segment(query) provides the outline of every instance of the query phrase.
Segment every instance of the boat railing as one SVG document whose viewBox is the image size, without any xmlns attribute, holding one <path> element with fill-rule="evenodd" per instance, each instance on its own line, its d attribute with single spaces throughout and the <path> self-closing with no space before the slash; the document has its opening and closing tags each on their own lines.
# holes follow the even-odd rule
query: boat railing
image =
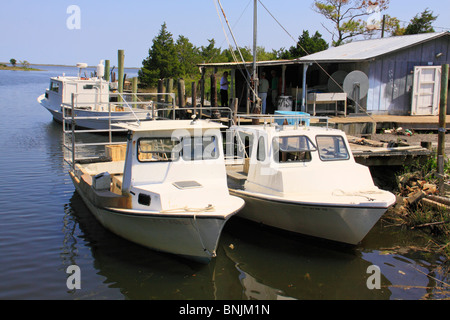
<svg viewBox="0 0 450 320">
<path fill-rule="evenodd" d="M 251 124 L 262 124 L 278 126 L 306 126 L 317 125 L 326 126 L 327 129 L 329 125 L 328 121 L 331 118 L 320 116 L 310 116 L 310 114 L 301 112 L 279 112 L 281 113 L 269 114 L 237 114 L 235 117 L 235 124 L 238 126 L 245 125 L 249 125 L 249 120 L 251 120 Z"/>
<path fill-rule="evenodd" d="M 110 103 L 104 103 L 103 108 L 105 115 L 96 114 L 83 116 L 77 115 L 77 110 L 89 110 L 89 105 L 100 104 L 94 95 L 83 93 L 77 94 L 73 93 L 71 99 L 71 103 L 62 104 L 62 117 L 64 160 L 74 169 L 77 163 L 85 163 L 101 161 L 111 161 L 109 152 L 116 146 L 124 149 L 127 129 L 115 127 L 118 122 L 132 122 L 138 124 L 142 121 L 186 119 L 190 119 L 195 115 L 199 118 L 208 118 L 219 121 L 228 121 L 231 127 L 233 120 L 233 114 L 231 109 L 227 107 L 205 107 L 191 106 L 180 108 L 175 105 L 175 94 L 150 93 L 128 94 L 110 93 Z M 83 128 L 78 125 L 83 120 L 104 120 L 107 124 L 105 128 L 89 129 Z"/>
<path fill-rule="evenodd" d="M 329 117 L 311 116 L 309 114 L 300 112 L 282 112 L 279 114 L 239 114 L 235 115 L 235 127 L 226 130 L 225 160 L 227 165 L 243 165 L 250 157 L 250 153 L 252 142 L 247 140 L 247 136 L 252 136 L 252 130 L 249 126 L 248 129 L 243 128 L 251 125 L 275 126 L 277 130 L 282 130 L 288 126 L 296 128 L 314 126 L 325 126 L 328 130 L 329 126 Z"/>
</svg>

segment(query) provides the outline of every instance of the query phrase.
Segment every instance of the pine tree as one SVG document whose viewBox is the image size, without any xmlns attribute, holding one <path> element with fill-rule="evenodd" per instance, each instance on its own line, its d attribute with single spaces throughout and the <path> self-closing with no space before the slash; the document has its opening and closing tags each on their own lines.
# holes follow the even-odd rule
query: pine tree
<svg viewBox="0 0 450 320">
<path fill-rule="evenodd" d="M 303 29 L 303 35 L 299 36 L 297 44 L 295 47 L 293 45 L 289 50 L 289 58 L 293 59 L 301 57 L 318 52 L 328 49 L 328 43 L 323 39 L 321 34 L 317 30 L 312 37 L 309 35 L 309 31 Z"/>
<path fill-rule="evenodd" d="M 435 32 L 434 27 L 433 29 L 432 24 L 437 18 L 437 16 L 434 16 L 432 11 L 429 11 L 428 8 L 427 9 L 423 11 L 420 15 L 421 16 L 417 15 L 412 19 L 411 19 L 410 23 L 406 28 L 404 34 L 407 35 L 423 33 L 428 33 Z"/>
<path fill-rule="evenodd" d="M 172 78 L 178 78 L 181 74 L 180 62 L 177 56 L 177 50 L 171 33 L 168 32 L 166 23 L 164 22 L 158 35 L 153 40 L 153 44 L 149 51 L 149 56 L 143 60 L 142 65 L 143 65 L 138 74 L 141 86 L 148 86 L 155 87 L 159 79 Z"/>
</svg>

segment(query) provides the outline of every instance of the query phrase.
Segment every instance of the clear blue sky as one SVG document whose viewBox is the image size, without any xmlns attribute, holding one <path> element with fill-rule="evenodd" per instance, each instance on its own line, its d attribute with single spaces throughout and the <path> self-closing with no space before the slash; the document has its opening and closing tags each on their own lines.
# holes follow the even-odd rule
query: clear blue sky
<svg viewBox="0 0 450 320">
<path fill-rule="evenodd" d="M 100 60 L 110 59 L 112 65 L 117 65 L 117 49 L 125 49 L 125 62 L 127 67 L 140 67 L 142 60 L 148 56 L 148 50 L 165 21 L 175 40 L 181 35 L 186 36 L 195 46 L 206 46 L 209 39 L 215 38 L 217 47 L 227 48 L 227 44 L 216 9 L 214 0 L 130 0 L 126 1 L 78 0 L 17 0 L 2 2 L 0 13 L 0 61 L 7 62 L 12 58 L 38 64 L 68 64 L 73 65 L 81 61 L 95 66 Z M 320 23 L 329 24 L 323 17 L 312 10 L 313 0 L 260 0 L 295 39 L 306 29 L 313 33 L 318 30 L 329 43 L 332 38 Z M 450 28 L 450 0 L 391 0 L 390 8 L 385 13 L 407 22 L 415 15 L 428 8 L 439 16 L 435 23 L 436 31 L 444 31 L 440 28 Z M 239 45 L 243 47 L 252 45 L 253 0 L 220 0 L 223 6 Z M 265 47 L 266 51 L 283 48 L 288 48 L 295 43 L 268 14 L 266 10 L 259 5 L 258 10 L 258 45 Z M 80 29 L 69 30 L 66 21 L 72 15 L 67 13 L 67 8 L 71 5 L 77 5 L 80 9 Z"/>
</svg>

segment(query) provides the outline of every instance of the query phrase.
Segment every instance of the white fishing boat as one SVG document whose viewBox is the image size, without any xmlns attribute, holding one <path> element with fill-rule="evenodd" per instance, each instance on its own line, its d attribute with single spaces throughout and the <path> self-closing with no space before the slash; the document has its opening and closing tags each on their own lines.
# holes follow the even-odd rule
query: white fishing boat
<svg viewBox="0 0 450 320">
<path fill-rule="evenodd" d="M 46 92 L 37 98 L 38 102 L 51 113 L 54 120 L 59 123 L 65 122 L 70 124 L 73 120 L 79 128 L 98 130 L 96 129 L 106 130 L 110 128 L 117 129 L 114 123 L 150 119 L 152 113 L 147 110 L 134 108 L 127 103 L 119 103 L 123 96 L 117 92 L 113 93 L 110 87 L 111 83 L 102 78 L 101 63 L 97 68 L 97 77 L 81 77 L 81 69 L 86 68 L 87 64 L 82 63 L 77 64 L 80 71 L 78 76 L 67 76 L 63 75 L 50 78 L 50 84 Z"/>
<path fill-rule="evenodd" d="M 394 195 L 375 186 L 368 168 L 356 163 L 351 152 L 344 132 L 326 127 L 307 125 L 298 125 L 304 116 L 288 116 L 290 125 L 279 124 L 276 117 L 287 118 L 283 115 L 275 116 L 257 117 L 262 125 L 237 125 L 230 128 L 229 139 L 233 139 L 236 151 L 235 158 L 241 159 L 240 163 L 235 159 L 228 162 L 227 169 L 230 190 L 231 194 L 241 197 L 247 204 L 238 216 L 263 224 L 292 232 L 355 245 L 361 241 L 385 212 L 396 200 Z M 308 122 L 313 120 L 308 117 Z"/>
<path fill-rule="evenodd" d="M 221 124 L 204 120 L 161 120 L 136 123 L 126 123 L 118 125 L 128 131 L 127 144 L 107 146 L 109 157 L 108 161 L 82 160 L 71 162 L 70 175 L 77 190 L 90 210 L 102 225 L 114 233 L 128 240 L 152 249 L 181 256 L 201 262 L 209 262 L 215 255 L 217 245 L 225 223 L 244 206 L 244 200 L 230 195 L 227 186 L 221 131 Z"/>
</svg>

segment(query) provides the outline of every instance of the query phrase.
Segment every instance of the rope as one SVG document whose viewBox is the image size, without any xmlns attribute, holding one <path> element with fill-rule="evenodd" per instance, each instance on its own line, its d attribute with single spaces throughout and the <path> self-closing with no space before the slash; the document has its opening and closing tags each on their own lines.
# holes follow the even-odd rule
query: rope
<svg viewBox="0 0 450 320">
<path fill-rule="evenodd" d="M 173 209 L 165 210 L 160 211 L 160 213 L 164 213 L 187 212 L 194 212 L 193 219 L 194 223 L 193 224 L 194 227 L 197 232 L 203 251 L 207 252 L 211 257 L 215 257 L 217 253 L 213 252 L 211 253 L 206 247 L 204 244 L 198 225 L 196 217 L 198 213 L 205 212 L 210 212 L 215 210 L 214 206 L 210 204 L 207 207 L 203 208 L 192 208 L 186 207 Z"/>
<path fill-rule="evenodd" d="M 234 42 L 243 64 L 247 63 L 244 59 L 236 40 L 229 23 L 224 10 L 220 1 L 221 0 L 216 0 L 219 5 L 223 15 L 226 23 Z M 231 54 L 235 63 L 239 64 L 239 62 L 235 54 L 224 27 L 220 15 L 216 2 L 214 1 L 216 8 L 217 13 L 219 17 L 220 22 L 221 22 L 225 37 L 229 45 L 230 51 Z M 247 69 L 247 77 L 242 70 L 244 68 L 238 68 L 241 72 L 248 86 L 254 95 L 258 99 L 258 95 L 255 90 L 252 86 L 249 80 L 250 76 L 250 75 Z"/>
<path fill-rule="evenodd" d="M 373 191 L 353 192 L 346 192 L 340 189 L 333 191 L 332 194 L 334 196 L 353 196 L 366 198 L 369 201 L 374 201 L 376 200 L 368 195 L 382 194 L 384 192 L 380 191 Z"/>
<path fill-rule="evenodd" d="M 210 212 L 215 211 L 215 207 L 211 204 L 204 208 L 191 208 L 186 206 L 186 207 L 172 209 L 162 210 L 161 209 L 160 213 L 168 213 L 187 212 L 193 212 L 197 213 L 204 212 Z"/>
</svg>

